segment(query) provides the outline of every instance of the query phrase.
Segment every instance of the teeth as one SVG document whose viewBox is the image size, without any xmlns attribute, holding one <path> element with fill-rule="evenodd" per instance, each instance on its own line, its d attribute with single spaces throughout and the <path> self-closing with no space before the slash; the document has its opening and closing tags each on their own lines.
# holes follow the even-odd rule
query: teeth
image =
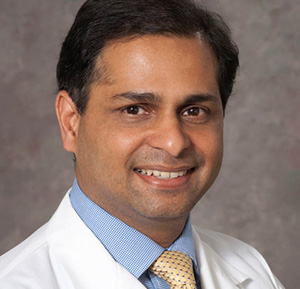
<svg viewBox="0 0 300 289">
<path fill-rule="evenodd" d="M 176 172 L 169 172 L 154 170 L 150 170 L 138 169 L 137 171 L 142 174 L 145 175 L 151 176 L 152 175 L 160 179 L 172 179 L 180 177 L 186 175 L 187 171 L 188 170 Z"/>
<path fill-rule="evenodd" d="M 155 170 L 154 169 L 153 174 L 155 177 L 159 177 L 160 176 L 160 172 Z"/>
<path fill-rule="evenodd" d="M 186 174 L 186 170 L 185 172 L 183 171 L 182 171 L 178 173 L 178 176 L 182 176 Z"/>
<path fill-rule="evenodd" d="M 170 174 L 170 178 L 177 178 L 179 175 L 179 173 L 175 172 L 171 172 Z M 182 171 L 182 173 L 183 173 L 183 172 Z"/>
<path fill-rule="evenodd" d="M 168 172 L 161 172 L 161 174 L 159 178 L 164 179 L 169 179 L 170 177 L 170 173 Z"/>
</svg>

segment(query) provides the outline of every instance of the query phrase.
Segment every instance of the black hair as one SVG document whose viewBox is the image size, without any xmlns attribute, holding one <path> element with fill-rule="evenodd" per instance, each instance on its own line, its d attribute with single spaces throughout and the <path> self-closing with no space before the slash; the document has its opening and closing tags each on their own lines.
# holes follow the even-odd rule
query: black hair
<svg viewBox="0 0 300 289">
<path fill-rule="evenodd" d="M 75 104 L 79 113 L 84 114 L 88 99 L 90 86 L 95 80 L 96 61 L 106 44 L 110 41 L 121 39 L 129 36 L 158 35 L 188 37 L 194 36 L 198 33 L 212 47 L 218 62 L 218 83 L 224 110 L 232 90 L 239 64 L 238 55 L 238 48 L 232 40 L 230 30 L 219 15 L 204 8 L 192 0 L 88 0 L 82 6 L 78 12 L 74 22 L 62 46 L 59 61 L 57 67 L 57 75 L 58 89 L 67 91 Z"/>
</svg>

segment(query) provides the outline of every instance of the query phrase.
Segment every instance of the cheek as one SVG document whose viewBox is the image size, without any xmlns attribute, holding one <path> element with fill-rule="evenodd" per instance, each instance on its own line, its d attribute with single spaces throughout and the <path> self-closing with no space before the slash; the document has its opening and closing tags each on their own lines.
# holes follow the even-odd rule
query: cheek
<svg viewBox="0 0 300 289">
<path fill-rule="evenodd" d="M 217 159 L 222 158 L 223 150 L 223 129 L 222 125 L 218 125 L 211 129 L 212 128 L 201 129 L 193 134 L 191 138 L 193 143 L 196 148 L 197 152 L 202 154 L 206 159 L 212 159 L 216 158 Z"/>
<path fill-rule="evenodd" d="M 223 153 L 223 131 L 221 128 L 217 133 L 212 135 L 210 142 L 209 141 L 207 150 L 209 151 L 210 156 L 216 164 L 214 165 L 219 166 L 220 166 L 222 161 Z"/>
<path fill-rule="evenodd" d="M 120 168 L 126 167 L 130 164 L 129 160 L 134 157 L 135 153 L 142 144 L 143 140 L 142 132 L 135 129 L 126 129 L 116 126 L 117 128 L 106 129 L 102 132 L 102 136 L 96 140 L 97 142 L 98 149 L 103 156 L 109 162 L 114 163 Z"/>
<path fill-rule="evenodd" d="M 213 171 L 214 171 L 214 178 L 216 178 L 219 173 L 220 168 L 221 168 L 223 157 L 223 134 L 221 130 L 220 134 L 216 135 L 211 144 L 210 157 L 211 161 L 210 166 L 211 166 Z"/>
</svg>

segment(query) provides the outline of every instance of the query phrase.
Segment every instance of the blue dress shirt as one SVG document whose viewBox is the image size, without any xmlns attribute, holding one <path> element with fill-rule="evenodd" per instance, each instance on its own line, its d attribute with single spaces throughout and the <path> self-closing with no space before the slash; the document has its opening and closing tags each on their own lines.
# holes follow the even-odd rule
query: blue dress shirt
<svg viewBox="0 0 300 289">
<path fill-rule="evenodd" d="M 101 242 L 116 261 L 122 265 L 144 285 L 147 289 L 169 289 L 170 287 L 165 281 L 147 270 L 152 263 L 158 258 L 165 249 L 156 243 L 151 239 L 133 228 L 124 223 L 101 208 L 85 195 L 79 187 L 75 178 L 70 194 L 70 199 L 73 207 L 79 216 L 87 226 Z M 199 272 L 196 257 L 191 224 L 189 219 L 181 235 L 167 250 L 178 251 L 186 253 L 193 261 L 195 276 L 197 283 L 197 288 L 200 288 Z"/>
</svg>

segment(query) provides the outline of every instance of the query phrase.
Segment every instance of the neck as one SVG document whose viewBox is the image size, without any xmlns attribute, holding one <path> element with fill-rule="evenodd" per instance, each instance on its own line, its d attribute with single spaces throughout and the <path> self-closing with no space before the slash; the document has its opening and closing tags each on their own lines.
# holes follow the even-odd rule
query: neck
<svg viewBox="0 0 300 289">
<path fill-rule="evenodd" d="M 121 219 L 123 222 L 137 230 L 150 238 L 162 247 L 166 248 L 172 245 L 175 241 L 181 234 L 183 231 L 188 218 L 188 216 L 179 218 L 175 219 L 168 220 L 170 219 L 162 219 L 148 220 L 143 223 L 135 223 L 132 219 L 128 220 Z"/>
<path fill-rule="evenodd" d="M 78 184 L 84 191 L 87 197 L 107 212 L 148 237 L 162 247 L 165 248 L 169 247 L 180 235 L 183 231 L 189 215 L 189 211 L 180 213 L 176 216 L 153 212 L 147 215 L 140 212 L 142 210 L 136 210 L 132 207 L 130 205 L 117 207 L 114 200 L 103 196 L 102 194 L 92 194 L 87 192 L 98 192 L 88 184 L 84 185 L 81 182 L 81 178 L 77 175 Z"/>
</svg>

